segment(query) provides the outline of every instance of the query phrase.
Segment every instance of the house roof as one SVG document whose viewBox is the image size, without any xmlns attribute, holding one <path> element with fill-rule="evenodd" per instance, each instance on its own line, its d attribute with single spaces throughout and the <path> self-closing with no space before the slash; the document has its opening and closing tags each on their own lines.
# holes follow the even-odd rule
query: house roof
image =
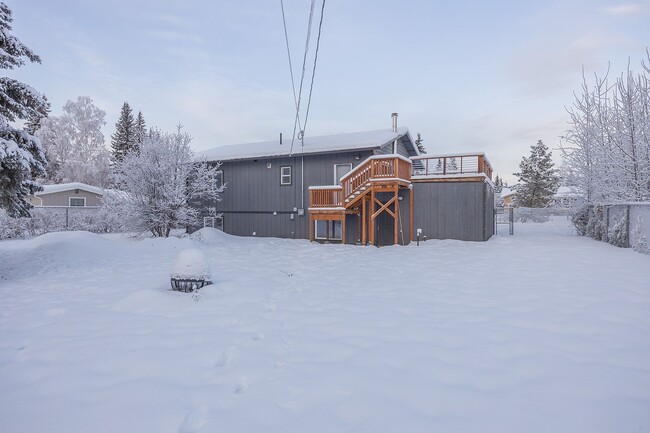
<svg viewBox="0 0 650 433">
<path fill-rule="evenodd" d="M 510 188 L 506 188 L 504 187 L 499 195 L 503 198 L 516 194 L 516 190 Z"/>
<path fill-rule="evenodd" d="M 374 149 L 400 138 L 404 137 L 408 142 L 407 146 L 411 147 L 416 155 L 418 153 L 407 128 L 403 127 L 394 132 L 388 129 L 314 137 L 305 136 L 303 148 L 297 139 L 294 144 L 293 153 L 291 153 L 291 140 L 286 138 L 281 146 L 278 140 L 263 142 L 222 146 L 196 153 L 195 157 L 197 160 L 220 161 L 269 157 L 276 157 L 294 155 L 326 153 L 351 150 Z"/>
<path fill-rule="evenodd" d="M 68 183 L 48 185 L 43 185 L 43 190 L 35 193 L 36 196 L 78 189 L 90 192 L 95 194 L 102 195 L 104 194 L 104 190 L 101 188 L 93 186 L 78 182 L 71 182 L 73 183 Z"/>
</svg>

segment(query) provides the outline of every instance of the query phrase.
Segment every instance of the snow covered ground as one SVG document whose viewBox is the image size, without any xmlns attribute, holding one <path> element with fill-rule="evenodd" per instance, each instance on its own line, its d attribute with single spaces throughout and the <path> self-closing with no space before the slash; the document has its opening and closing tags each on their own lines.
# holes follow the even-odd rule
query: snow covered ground
<svg viewBox="0 0 650 433">
<path fill-rule="evenodd" d="M 650 257 L 573 235 L 562 218 L 553 224 L 517 224 L 514 236 L 500 235 L 487 242 L 429 241 L 419 246 L 377 248 L 311 244 L 306 241 L 230 237 L 219 232 L 205 232 L 203 242 L 187 239 L 130 240 L 81 232 L 48 234 L 31 240 L 0 242 L 0 433 L 127 432 L 185 433 L 250 432 L 371 432 L 518 432 L 650 432 Z M 196 303 L 190 294 L 169 291 L 169 272 L 180 250 L 200 247 L 210 263 L 215 284 L 201 290 L 204 299 Z"/>
</svg>

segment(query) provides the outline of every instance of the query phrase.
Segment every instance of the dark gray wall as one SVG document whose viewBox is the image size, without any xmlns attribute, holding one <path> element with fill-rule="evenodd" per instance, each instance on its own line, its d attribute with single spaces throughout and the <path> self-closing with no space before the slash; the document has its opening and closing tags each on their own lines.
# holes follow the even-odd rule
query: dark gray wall
<svg viewBox="0 0 650 433">
<path fill-rule="evenodd" d="M 304 201 L 301 201 L 301 157 L 262 158 L 255 160 L 227 161 L 222 163 L 223 179 L 226 184 L 226 188 L 218 203 L 201 203 L 201 217 L 206 216 L 208 207 L 213 206 L 224 218 L 224 231 L 233 235 L 250 236 L 255 232 L 256 236 L 265 236 L 309 239 L 309 218 L 308 214 L 309 200 L 308 186 L 330 185 L 334 184 L 334 165 L 348 163 L 355 167 L 373 154 L 371 150 L 356 151 L 304 156 Z M 284 166 L 292 166 L 292 184 L 287 186 L 280 185 L 280 168 Z M 304 216 L 299 216 L 297 211 L 304 207 L 305 211 Z"/>
<path fill-rule="evenodd" d="M 488 240 L 492 235 L 493 221 L 487 216 L 493 214 L 493 196 L 490 196 L 491 186 L 483 182 L 419 182 L 413 184 L 414 204 L 414 230 L 421 228 L 425 236 L 429 239 L 454 239 L 476 241 Z"/>
</svg>

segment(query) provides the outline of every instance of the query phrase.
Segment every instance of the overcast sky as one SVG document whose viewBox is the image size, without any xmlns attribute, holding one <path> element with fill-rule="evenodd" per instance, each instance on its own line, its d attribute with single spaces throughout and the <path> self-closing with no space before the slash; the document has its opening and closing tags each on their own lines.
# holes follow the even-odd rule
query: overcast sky
<svg viewBox="0 0 650 433">
<path fill-rule="evenodd" d="M 555 149 L 567 124 L 566 106 L 572 104 L 572 92 L 580 90 L 582 66 L 589 74 L 606 72 L 609 61 L 614 75 L 623 72 L 629 59 L 637 71 L 650 39 L 650 0 L 630 3 L 595 0 L 487 1 L 327 0 L 307 136 L 390 128 L 390 112 L 399 112 L 399 124 L 421 133 L 429 154 L 485 151 L 496 172 L 511 181 L 521 158 L 539 138 Z M 59 115 L 65 101 L 87 94 L 107 113 L 105 132 L 107 147 L 123 102 L 127 100 L 136 113 L 142 110 L 148 125 L 171 131 L 179 121 L 192 136 L 195 151 L 223 145 L 275 139 L 281 132 L 290 137 L 295 112 L 279 0 L 222 1 L 162 0 L 5 0 L 14 13 L 13 33 L 42 57 L 42 64 L 29 65 L 9 73 L 47 95 L 52 104 L 52 115 Z M 294 72 L 299 78 L 310 6 L 308 0 L 284 0 Z M 315 28 L 309 52 L 315 47 Z"/>
</svg>

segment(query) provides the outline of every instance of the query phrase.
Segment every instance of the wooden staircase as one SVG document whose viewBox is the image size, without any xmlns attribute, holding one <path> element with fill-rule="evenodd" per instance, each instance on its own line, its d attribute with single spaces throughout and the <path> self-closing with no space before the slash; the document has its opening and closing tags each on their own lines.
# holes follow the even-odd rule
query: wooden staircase
<svg viewBox="0 0 650 433">
<path fill-rule="evenodd" d="M 345 228 L 346 214 L 359 214 L 359 239 L 363 245 L 376 243 L 375 232 L 375 220 L 384 211 L 394 218 L 394 243 L 398 243 L 398 231 L 400 214 L 398 197 L 400 188 L 409 188 L 411 184 L 411 161 L 399 155 L 372 155 L 340 179 L 342 185 L 310 187 L 310 205 L 309 209 L 310 221 L 310 240 L 314 241 L 314 220 L 341 221 L 342 243 L 345 243 Z M 377 193 L 391 193 L 391 198 L 384 203 L 377 197 Z M 412 208 L 412 198 L 408 199 Z M 409 233 L 409 240 L 413 237 Z"/>
</svg>

